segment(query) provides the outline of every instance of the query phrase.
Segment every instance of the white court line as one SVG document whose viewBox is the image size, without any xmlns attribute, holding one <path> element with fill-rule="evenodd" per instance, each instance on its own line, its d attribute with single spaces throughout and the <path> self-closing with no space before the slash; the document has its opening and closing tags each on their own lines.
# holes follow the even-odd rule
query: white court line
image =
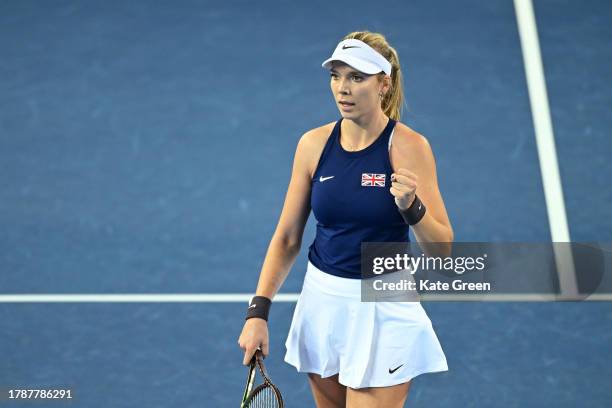
<svg viewBox="0 0 612 408">
<path fill-rule="evenodd" d="M 0 303 L 243 303 L 247 304 L 254 294 L 239 293 L 229 294 L 26 294 L 0 295 Z M 445 295 L 439 294 L 421 295 L 421 301 L 474 301 L 533 302 L 560 300 L 558 296 L 550 294 L 539 294 L 497 294 L 469 295 L 451 294 Z M 299 293 L 288 293 L 286 294 L 277 294 L 273 302 L 297 302 Z M 612 294 L 594 294 L 585 299 L 575 298 L 580 300 L 593 301 L 612 301 Z"/>
<path fill-rule="evenodd" d="M 246 305 L 254 294 L 240 293 L 214 294 L 153 294 L 28 294 L 0 295 L 0 303 L 65 303 L 137 303 L 213 303 L 244 302 Z M 299 294 L 277 294 L 274 299 L 275 302 L 296 302 Z"/>
<path fill-rule="evenodd" d="M 538 153 L 552 242 L 571 242 L 567 220 L 557 158 L 555 143 L 540 49 L 535 17 L 531 0 L 514 0 L 515 9 L 527 82 Z M 568 296 L 575 296 L 578 292 L 573 257 L 568 245 L 554 246 L 556 263 L 561 293 Z"/>
</svg>

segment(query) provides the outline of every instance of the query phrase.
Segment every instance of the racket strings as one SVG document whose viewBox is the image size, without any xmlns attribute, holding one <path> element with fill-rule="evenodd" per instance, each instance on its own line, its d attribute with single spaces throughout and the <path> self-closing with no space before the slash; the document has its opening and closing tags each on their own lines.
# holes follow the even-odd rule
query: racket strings
<svg viewBox="0 0 612 408">
<path fill-rule="evenodd" d="M 278 408 L 282 407 L 275 390 L 269 385 L 266 384 L 262 387 L 257 389 L 254 393 L 250 401 L 247 405 L 250 408 Z"/>
</svg>

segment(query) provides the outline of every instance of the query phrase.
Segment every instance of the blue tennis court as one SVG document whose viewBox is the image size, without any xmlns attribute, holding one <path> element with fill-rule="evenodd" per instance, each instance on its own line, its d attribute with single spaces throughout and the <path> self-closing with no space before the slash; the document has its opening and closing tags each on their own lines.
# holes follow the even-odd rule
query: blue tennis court
<svg viewBox="0 0 612 408">
<path fill-rule="evenodd" d="M 55 401 L 49 405 L 88 407 L 238 407 L 247 373 L 237 341 L 243 322 L 247 300 L 255 289 L 260 268 L 281 211 L 297 142 L 306 130 L 341 117 L 329 92 L 328 73 L 319 66 L 346 33 L 365 29 L 383 33 L 400 54 L 408 104 L 401 121 L 428 138 L 436 157 L 438 178 L 457 242 L 550 242 L 564 221 L 571 241 L 612 243 L 611 118 L 605 111 L 612 103 L 612 5 L 605 1 L 536 0 L 534 6 L 565 218 L 551 217 L 551 208 L 559 208 L 559 200 L 547 200 L 544 179 L 550 175 L 537 148 L 539 139 L 515 4 L 510 0 L 352 2 L 144 1 L 26 1 L 0 3 L 0 338 L 0 388 L 71 388 L 73 402 Z M 449 371 L 415 377 L 406 407 L 606 407 L 612 399 L 612 305 L 605 295 L 602 301 L 568 302 L 423 302 L 448 359 Z M 313 241 L 316 220 L 310 215 L 301 252 L 280 293 L 286 296 L 272 306 L 270 321 L 271 353 L 265 365 L 290 407 L 314 407 L 307 378 L 283 361 L 285 339 L 306 269 L 308 245 Z M 2 400 L 0 406 L 29 406 L 36 403 Z M 104 295 L 98 298 L 69 298 L 73 295 Z"/>
</svg>

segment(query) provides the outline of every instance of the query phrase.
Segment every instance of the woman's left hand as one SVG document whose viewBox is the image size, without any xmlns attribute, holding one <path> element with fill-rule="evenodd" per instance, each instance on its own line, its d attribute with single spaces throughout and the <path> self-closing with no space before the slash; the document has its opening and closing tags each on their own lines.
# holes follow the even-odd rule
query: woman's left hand
<svg viewBox="0 0 612 408">
<path fill-rule="evenodd" d="M 415 173 L 403 168 L 399 168 L 396 172 L 391 175 L 392 186 L 390 190 L 391 194 L 395 197 L 395 202 L 400 210 L 405 210 L 414 202 L 417 186 L 418 178 Z"/>
</svg>

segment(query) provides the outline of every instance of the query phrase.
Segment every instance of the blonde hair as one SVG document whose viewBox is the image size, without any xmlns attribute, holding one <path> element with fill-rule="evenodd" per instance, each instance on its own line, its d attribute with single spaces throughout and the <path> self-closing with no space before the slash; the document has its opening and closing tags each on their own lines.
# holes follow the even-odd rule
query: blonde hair
<svg viewBox="0 0 612 408">
<path fill-rule="evenodd" d="M 381 102 L 381 106 L 384 113 L 389 117 L 399 122 L 401 116 L 404 100 L 402 73 L 400 67 L 399 57 L 395 49 L 389 45 L 383 34 L 366 31 L 357 31 L 349 33 L 342 40 L 351 39 L 356 39 L 362 41 L 367 44 L 378 52 L 390 62 L 392 67 L 391 78 L 391 85 L 390 89 L 384 96 Z M 379 82 L 385 77 L 385 72 L 378 74 Z"/>
</svg>

